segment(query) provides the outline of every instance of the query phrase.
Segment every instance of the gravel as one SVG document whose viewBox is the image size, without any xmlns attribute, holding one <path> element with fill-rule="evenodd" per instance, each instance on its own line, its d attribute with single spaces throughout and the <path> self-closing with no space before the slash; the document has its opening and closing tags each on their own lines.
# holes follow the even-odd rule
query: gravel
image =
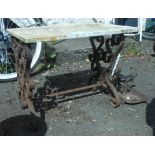
<svg viewBox="0 0 155 155">
<path fill-rule="evenodd" d="M 71 96 L 62 96 L 56 100 L 49 99 L 44 101 L 47 105 L 45 113 L 45 121 L 40 120 L 40 126 L 37 131 L 31 131 L 29 124 L 29 114 L 28 110 L 21 110 L 21 106 L 18 99 L 18 83 L 16 82 L 0 83 L 0 135 L 35 135 L 58 136 L 70 136 L 74 135 L 79 136 L 150 136 L 155 134 L 154 126 L 155 126 L 155 62 L 155 58 L 151 56 L 152 52 L 152 42 L 144 40 L 141 46 L 145 54 L 144 56 L 130 59 L 123 59 L 119 62 L 122 67 L 122 73 L 125 75 L 135 75 L 134 81 L 136 85 L 136 89 L 148 97 L 148 103 L 133 105 L 124 104 L 117 108 L 113 108 L 109 103 L 110 101 L 108 96 L 102 93 L 85 92 L 80 95 L 75 93 L 75 98 L 71 98 Z M 81 60 L 78 59 L 72 62 L 69 61 L 70 58 L 68 54 L 68 57 L 62 57 L 67 61 L 57 66 L 55 70 L 48 71 L 47 77 L 44 73 L 38 75 L 34 78 L 38 81 L 35 93 L 39 88 L 43 88 L 45 85 L 49 85 L 49 79 L 53 81 L 51 84 L 53 86 L 60 86 L 64 88 L 68 88 L 87 84 L 88 78 L 93 74 L 90 70 L 90 63 L 85 58 Z M 58 50 L 61 49 L 62 51 L 65 43 L 65 51 L 71 49 L 76 49 L 77 43 L 79 49 L 90 48 L 86 39 L 78 40 L 69 42 L 65 41 L 54 47 Z M 48 106 L 50 105 L 58 105 L 56 106 Z"/>
</svg>

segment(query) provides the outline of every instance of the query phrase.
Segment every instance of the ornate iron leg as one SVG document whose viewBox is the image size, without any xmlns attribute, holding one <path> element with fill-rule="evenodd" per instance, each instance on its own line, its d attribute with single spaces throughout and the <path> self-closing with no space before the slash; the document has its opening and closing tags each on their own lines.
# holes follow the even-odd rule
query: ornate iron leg
<svg viewBox="0 0 155 155">
<path fill-rule="evenodd" d="M 89 59 L 91 62 L 91 70 L 96 71 L 97 71 L 97 74 L 89 80 L 92 81 L 93 78 L 100 80 L 100 81 L 105 89 L 108 89 L 109 94 L 111 95 L 112 105 L 114 107 L 116 107 L 120 105 L 121 101 L 120 102 L 119 92 L 118 92 L 114 83 L 117 77 L 116 76 L 115 74 L 113 77 L 112 72 L 114 72 L 115 71 L 114 66 L 116 67 L 117 65 L 117 59 L 124 46 L 125 40 L 125 38 L 123 34 L 116 36 L 115 35 L 105 40 L 103 36 L 97 37 L 91 37 L 90 40 L 92 46 L 93 52 L 93 54 L 89 55 Z M 106 63 L 110 63 L 110 65 L 108 68 L 104 68 L 104 70 L 101 66 L 100 61 L 102 61 Z M 109 47 L 115 45 L 119 45 L 119 46 L 116 52 L 113 55 L 112 49 Z M 95 40 L 100 43 L 99 44 L 97 48 L 95 44 L 95 43 Z M 103 49 L 103 46 L 105 42 L 105 44 L 106 50 Z"/>
<path fill-rule="evenodd" d="M 115 45 L 119 45 L 118 48 L 115 53 L 114 53 L 112 58 L 110 64 L 109 68 L 106 73 L 105 73 L 103 78 L 104 78 L 107 85 L 109 89 L 109 92 L 111 96 L 111 103 L 113 107 L 117 107 L 120 106 L 121 102 L 120 96 L 118 90 L 117 90 L 115 82 L 118 81 L 119 77 L 119 74 L 116 75 L 112 74 L 116 72 L 115 71 L 114 65 L 116 68 L 117 64 L 117 60 L 123 48 L 125 43 L 125 39 L 124 35 L 120 35 L 118 39 L 114 41 L 115 38 L 112 38 L 111 43 L 112 41 L 112 46 Z M 114 35 L 113 37 L 115 37 Z"/>
<path fill-rule="evenodd" d="M 34 127 L 36 123 L 37 116 L 39 116 L 37 112 L 36 112 L 32 102 L 31 99 L 33 96 L 33 90 L 35 87 L 34 83 L 30 76 L 30 67 L 32 59 L 31 51 L 27 44 L 22 43 L 17 39 L 13 37 L 12 38 L 12 46 L 14 53 L 16 62 L 15 67 L 17 74 L 17 76 L 20 88 L 19 95 L 20 100 L 22 103 L 22 109 L 29 108 L 31 116 L 31 125 Z"/>
<path fill-rule="evenodd" d="M 100 60 L 102 60 L 102 56 L 101 53 L 102 55 L 101 51 L 103 51 L 102 47 L 104 44 L 104 37 L 102 36 L 98 37 L 91 37 L 89 38 L 92 46 L 93 52 L 94 53 L 89 55 L 89 59 L 91 62 L 91 70 L 93 71 L 97 71 L 97 73 L 95 77 L 93 77 L 92 78 L 89 83 L 91 83 L 91 80 L 94 78 L 96 79 L 99 78 L 100 74 L 101 76 L 102 71 L 101 64 L 100 65 Z M 97 48 L 95 44 L 95 43 L 95 39 L 98 43 L 99 41 L 99 44 Z"/>
</svg>

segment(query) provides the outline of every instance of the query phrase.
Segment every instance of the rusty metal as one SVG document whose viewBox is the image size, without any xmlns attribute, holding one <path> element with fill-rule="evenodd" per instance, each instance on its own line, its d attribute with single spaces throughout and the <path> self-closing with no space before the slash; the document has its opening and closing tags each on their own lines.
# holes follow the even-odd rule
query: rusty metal
<svg viewBox="0 0 155 155">
<path fill-rule="evenodd" d="M 33 96 L 33 90 L 35 86 L 33 81 L 30 77 L 30 67 L 32 59 L 31 50 L 28 46 L 28 45 L 25 44 L 16 39 L 17 38 L 12 37 L 12 47 L 14 52 L 15 58 L 16 64 L 15 62 L 15 67 L 17 74 L 19 85 L 20 86 L 19 97 L 22 103 L 22 108 L 24 109 L 28 107 L 32 113 L 36 113 L 35 112 L 31 99 Z"/>
<path fill-rule="evenodd" d="M 102 52 L 102 58 L 103 62 L 108 63 L 110 62 L 113 56 L 112 50 L 110 46 L 111 40 L 111 38 L 107 38 L 109 39 L 106 39 L 105 43 L 106 51 Z"/>
<path fill-rule="evenodd" d="M 107 38 L 105 41 L 104 37 L 91 37 L 90 40 L 92 47 L 93 51 L 93 55 L 89 55 L 89 59 L 91 62 L 91 70 L 93 71 L 97 71 L 96 75 L 90 79 L 90 84 L 93 79 L 100 80 L 103 87 L 107 89 L 111 97 L 112 102 L 112 106 L 115 107 L 119 106 L 121 102 L 120 98 L 119 93 L 114 84 L 114 80 L 115 81 L 113 76 L 111 76 L 112 71 L 115 64 L 118 56 L 121 52 L 124 46 L 125 40 L 125 38 L 123 34 L 119 34 L 121 35 L 113 35 L 112 38 Z M 103 69 L 101 66 L 100 61 L 102 61 L 106 63 L 110 63 L 110 66 L 106 68 Z M 115 53 L 113 53 L 111 47 L 115 45 L 119 45 L 119 46 Z M 95 40 L 99 43 L 98 48 L 95 44 Z M 103 45 L 105 44 L 105 46 L 106 50 L 103 49 Z M 116 78 L 118 78 L 119 77 L 114 77 Z"/>
<path fill-rule="evenodd" d="M 90 37 L 89 39 L 92 46 L 93 54 L 91 54 L 89 55 L 89 59 L 91 62 L 91 70 L 94 71 L 98 71 L 96 72 L 101 73 L 101 65 L 99 61 L 103 60 L 102 59 L 102 53 L 100 52 L 103 52 L 103 48 L 102 48 L 104 44 L 104 37 L 102 36 L 98 36 L 100 37 Z M 95 41 L 96 41 L 100 44 L 97 46 L 95 45 Z"/>
<path fill-rule="evenodd" d="M 90 37 L 90 41 L 92 46 L 93 52 L 93 53 L 89 55 L 89 59 L 91 62 L 91 70 L 96 72 L 96 75 L 90 78 L 88 86 L 85 86 L 78 88 L 71 89 L 59 92 L 53 88 L 52 90 L 44 92 L 44 97 L 57 97 L 66 94 L 83 91 L 84 90 L 88 90 L 92 89 L 103 88 L 110 95 L 111 99 L 111 103 L 113 107 L 118 107 L 122 102 L 123 104 L 122 100 L 125 102 L 129 101 L 127 97 L 129 97 L 126 95 L 128 95 L 132 96 L 131 92 L 132 92 L 130 87 L 128 86 L 127 82 L 123 84 L 121 84 L 121 79 L 120 72 L 119 70 L 114 72 L 114 75 L 111 74 L 115 65 L 116 66 L 116 62 L 119 54 L 121 53 L 124 46 L 125 40 L 125 38 L 123 34 L 119 34 L 121 35 L 113 35 L 112 38 L 107 38 L 106 40 L 103 36 L 95 37 Z M 35 98 L 34 96 L 33 98 L 33 91 L 35 87 L 34 83 L 30 76 L 30 66 L 32 59 L 31 50 L 28 46 L 27 44 L 23 43 L 18 40 L 14 38 L 12 38 L 12 43 L 15 56 L 16 63 L 15 66 L 17 74 L 20 87 L 19 96 L 21 100 L 23 105 L 22 104 L 23 109 L 28 107 L 32 115 L 37 116 L 38 114 L 35 109 L 32 102 Z M 145 102 L 145 100 L 144 96 L 140 95 L 136 98 L 137 99 L 130 102 L 134 103 Z M 109 63 L 109 67 L 103 68 L 101 65 L 101 60 L 105 63 Z M 112 48 L 114 45 L 118 46 L 116 52 L 113 52 Z M 96 79 L 95 84 L 91 84 L 91 83 L 93 79 Z M 155 47 L 155 41 L 154 43 L 154 49 Z M 97 43 L 99 45 L 96 45 L 96 41 Z M 35 117 L 34 118 L 35 121 Z"/>
<path fill-rule="evenodd" d="M 144 103 L 147 102 L 147 99 L 145 95 L 144 95 L 132 88 L 130 88 L 126 91 L 122 91 L 124 92 L 120 93 L 120 97 L 125 103 L 132 104 Z"/>
<path fill-rule="evenodd" d="M 89 85 L 94 78 L 97 82 L 97 84 L 95 84 L 78 88 L 72 89 L 54 93 L 48 94 L 45 96 L 50 97 L 58 96 L 70 93 L 82 91 L 82 90 L 94 89 L 100 86 L 101 86 L 105 89 L 107 89 L 111 97 L 112 102 L 112 106 L 115 107 L 119 106 L 121 102 L 120 99 L 119 93 L 114 84 L 113 84 L 116 78 L 117 80 L 116 74 L 113 78 L 111 75 L 111 73 L 113 65 L 115 62 L 118 55 L 122 50 L 124 45 L 124 37 L 123 35 L 119 35 L 121 36 L 114 40 L 115 37 L 111 37 L 113 38 L 113 40 L 112 41 L 109 37 L 106 41 L 103 36 L 97 37 L 90 37 L 90 41 L 92 46 L 93 52 L 93 53 L 89 55 L 89 59 L 91 62 L 91 70 L 97 72 L 96 75 L 91 78 L 89 83 Z M 101 66 L 101 65 L 100 61 L 109 62 L 111 62 L 109 67 L 104 69 Z M 118 43 L 120 44 L 116 52 L 112 54 L 112 50 L 110 46 L 118 45 Z M 105 42 L 105 46 L 106 50 L 103 49 L 103 46 Z M 98 47 L 95 43 L 95 40 L 98 44 Z M 108 56 L 106 55 L 109 55 L 108 61 L 106 61 Z M 117 39 L 119 38 L 119 40 Z"/>
<path fill-rule="evenodd" d="M 51 97 L 63 95 L 71 93 L 78 92 L 83 90 L 87 90 L 95 88 L 102 86 L 102 84 L 98 82 L 97 84 L 89 85 L 90 86 L 85 86 L 78 88 L 71 89 L 59 92 L 46 95 L 47 97 Z"/>
<path fill-rule="evenodd" d="M 120 100 L 121 102 L 119 94 L 116 88 L 112 82 L 112 80 L 111 82 L 108 76 L 106 76 L 105 79 L 107 86 L 108 84 L 109 93 L 110 91 L 111 100 L 111 104 L 113 107 L 117 107 L 121 104 Z"/>
<path fill-rule="evenodd" d="M 105 40 L 103 36 L 95 37 L 90 37 L 90 41 L 92 46 L 93 52 L 93 53 L 89 55 L 89 59 L 91 62 L 91 70 L 97 72 L 95 76 L 91 77 L 89 81 L 89 86 L 86 86 L 78 88 L 72 89 L 54 93 L 49 94 L 45 95 L 48 97 L 52 97 L 66 94 L 76 92 L 82 91 L 83 90 L 94 89 L 98 87 L 102 86 L 103 89 L 107 89 L 111 98 L 112 103 L 111 101 L 113 107 L 118 107 L 121 103 L 120 94 L 114 84 L 115 80 L 119 78 L 120 77 L 115 76 L 111 76 L 112 68 L 116 61 L 116 59 L 119 53 L 121 53 L 122 49 L 123 49 L 124 43 L 125 40 L 124 35 L 121 34 L 120 36 L 114 36 Z M 100 61 L 109 62 L 110 62 L 110 66 L 107 68 L 103 69 L 101 66 L 101 65 Z M 119 43 L 119 46 L 115 53 L 112 53 L 112 51 L 111 46 L 118 45 Z M 97 84 L 91 84 L 91 82 L 94 78 L 97 82 Z M 105 44 L 105 46 L 106 50 L 103 49 L 103 45 Z M 98 45 L 95 44 L 96 41 Z"/>
</svg>

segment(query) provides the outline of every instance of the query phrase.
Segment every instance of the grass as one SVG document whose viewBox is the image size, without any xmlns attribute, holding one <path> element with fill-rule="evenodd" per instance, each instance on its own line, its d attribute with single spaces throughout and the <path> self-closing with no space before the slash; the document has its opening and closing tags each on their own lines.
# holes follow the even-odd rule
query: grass
<svg viewBox="0 0 155 155">
<path fill-rule="evenodd" d="M 127 38 L 126 41 L 125 46 L 123 52 L 123 56 L 126 57 L 135 57 L 144 55 L 144 53 L 141 48 L 141 44 L 137 41 L 134 40 L 130 38 Z"/>
</svg>

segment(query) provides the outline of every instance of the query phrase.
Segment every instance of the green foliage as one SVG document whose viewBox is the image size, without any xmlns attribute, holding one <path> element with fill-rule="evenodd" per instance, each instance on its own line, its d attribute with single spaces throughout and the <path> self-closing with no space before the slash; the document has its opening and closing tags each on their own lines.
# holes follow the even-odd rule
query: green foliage
<svg viewBox="0 0 155 155">
<path fill-rule="evenodd" d="M 144 55 L 143 50 L 142 52 L 141 46 L 139 42 L 132 39 L 126 39 L 126 43 L 124 49 L 123 56 L 128 57 L 132 57 Z"/>
<path fill-rule="evenodd" d="M 56 58 L 56 54 L 55 49 L 50 45 L 52 44 L 47 44 L 47 42 L 44 46 L 44 54 L 43 58 L 42 63 L 41 63 L 37 66 L 37 70 L 47 70 L 48 69 L 49 70 L 55 67 L 57 65 L 55 64 Z"/>
<path fill-rule="evenodd" d="M 7 65 L 6 67 L 6 64 L 0 64 L 0 72 L 1 74 L 6 73 L 6 70 L 8 74 L 9 73 L 15 72 L 15 68 L 11 65 Z"/>
</svg>

